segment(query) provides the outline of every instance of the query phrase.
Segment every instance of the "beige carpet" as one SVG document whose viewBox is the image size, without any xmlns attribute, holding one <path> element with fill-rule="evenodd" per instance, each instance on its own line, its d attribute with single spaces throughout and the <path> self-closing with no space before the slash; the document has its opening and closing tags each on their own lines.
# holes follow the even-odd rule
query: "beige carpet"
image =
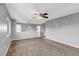
<svg viewBox="0 0 79 59">
<path fill-rule="evenodd" d="M 53 41 L 47 39 L 41 38 L 34 38 L 30 39 L 25 39 L 21 40 L 13 41 L 7 53 L 7 56 L 79 56 L 79 49 L 77 48 L 76 48 L 66 45 Z"/>
</svg>

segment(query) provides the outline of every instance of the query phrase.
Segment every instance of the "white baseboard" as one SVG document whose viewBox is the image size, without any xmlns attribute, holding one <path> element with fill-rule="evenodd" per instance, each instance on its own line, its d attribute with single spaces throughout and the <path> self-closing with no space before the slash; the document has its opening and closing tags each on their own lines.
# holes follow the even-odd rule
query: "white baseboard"
<svg viewBox="0 0 79 59">
<path fill-rule="evenodd" d="M 78 45 L 74 45 L 67 43 L 63 42 L 53 39 L 46 37 L 45 38 L 47 39 L 58 42 L 62 44 L 68 45 L 79 49 L 79 46 Z"/>
<path fill-rule="evenodd" d="M 10 46 L 11 42 L 10 43 L 6 49 L 4 56 L 6 56 L 7 53 Z"/>
</svg>

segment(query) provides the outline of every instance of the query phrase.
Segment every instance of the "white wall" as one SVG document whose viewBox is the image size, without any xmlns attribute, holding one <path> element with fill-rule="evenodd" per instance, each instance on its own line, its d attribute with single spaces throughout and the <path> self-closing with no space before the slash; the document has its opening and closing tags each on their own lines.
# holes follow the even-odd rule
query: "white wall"
<svg viewBox="0 0 79 59">
<path fill-rule="evenodd" d="M 56 19 L 46 22 L 46 28 L 45 32 L 46 38 L 52 40 L 62 43 L 76 47 L 78 47 L 79 49 L 79 13 L 75 13 L 77 14 L 70 15 Z"/>
<path fill-rule="evenodd" d="M 11 42 L 11 37 L 9 35 L 7 38 L 7 17 L 9 17 L 9 15 L 6 8 L 4 4 L 0 4 L 0 56 L 1 56 L 5 55 Z"/>
</svg>

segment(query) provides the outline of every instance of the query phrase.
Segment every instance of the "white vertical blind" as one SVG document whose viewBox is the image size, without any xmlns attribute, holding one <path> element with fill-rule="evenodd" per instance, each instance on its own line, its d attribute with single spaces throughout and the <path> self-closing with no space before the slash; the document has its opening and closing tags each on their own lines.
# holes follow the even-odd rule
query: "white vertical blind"
<svg viewBox="0 0 79 59">
<path fill-rule="evenodd" d="M 16 24 L 16 32 L 21 32 L 21 24 Z"/>
<path fill-rule="evenodd" d="M 40 26 L 37 26 L 37 32 L 40 37 Z"/>
<path fill-rule="evenodd" d="M 37 32 L 40 32 L 40 26 L 37 26 Z"/>
</svg>

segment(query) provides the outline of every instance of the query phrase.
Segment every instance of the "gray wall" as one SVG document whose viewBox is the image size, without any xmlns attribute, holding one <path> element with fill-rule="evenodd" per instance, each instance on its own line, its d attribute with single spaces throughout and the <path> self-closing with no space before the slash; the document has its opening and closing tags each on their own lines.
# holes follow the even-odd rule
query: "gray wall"
<svg viewBox="0 0 79 59">
<path fill-rule="evenodd" d="M 5 55 L 9 46 L 11 41 L 11 37 L 7 37 L 7 22 L 6 18 L 10 16 L 9 15 L 6 8 L 4 4 L 0 4 L 0 56 L 3 55 Z"/>
<path fill-rule="evenodd" d="M 46 38 L 52 40 L 56 41 L 69 45 L 76 47 L 78 47 L 79 49 L 79 13 L 75 13 L 77 14 L 70 15 L 56 19 L 46 22 L 46 27 L 45 34 Z"/>
</svg>

